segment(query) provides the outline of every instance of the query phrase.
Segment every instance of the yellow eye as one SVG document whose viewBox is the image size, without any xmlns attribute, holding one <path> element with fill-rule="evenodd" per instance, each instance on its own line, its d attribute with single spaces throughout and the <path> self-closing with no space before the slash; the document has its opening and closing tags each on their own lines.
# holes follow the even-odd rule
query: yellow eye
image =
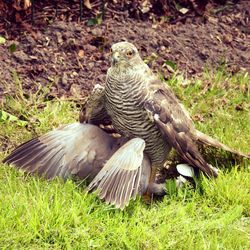
<svg viewBox="0 0 250 250">
<path fill-rule="evenodd" d="M 127 55 L 129 58 L 133 56 L 133 50 L 132 52 L 131 50 L 127 52 Z"/>
</svg>

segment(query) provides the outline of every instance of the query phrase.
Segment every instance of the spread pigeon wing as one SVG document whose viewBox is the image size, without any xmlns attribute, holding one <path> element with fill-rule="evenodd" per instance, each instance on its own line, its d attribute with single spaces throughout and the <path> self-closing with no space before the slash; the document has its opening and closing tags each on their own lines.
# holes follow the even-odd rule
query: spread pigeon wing
<svg viewBox="0 0 250 250">
<path fill-rule="evenodd" d="M 143 153 L 145 146 L 145 141 L 139 138 L 134 138 L 125 143 L 122 147 L 118 149 L 106 163 L 102 169 L 90 184 L 88 188 L 90 190 L 97 189 L 99 197 L 107 202 L 107 203 L 112 204 L 117 208 L 123 209 L 129 202 L 130 198 L 135 198 L 139 191 L 139 187 L 142 169 L 143 159 Z"/>
<path fill-rule="evenodd" d="M 200 153 L 196 144 L 196 140 L 197 140 L 194 126 L 192 121 L 184 107 L 181 105 L 169 87 L 162 84 L 160 80 L 156 79 L 149 81 L 148 88 L 145 88 L 144 101 L 144 107 L 149 113 L 152 117 L 151 117 L 155 122 L 166 138 L 167 142 L 174 148 L 175 148 L 180 156 L 191 165 L 196 167 L 200 169 L 208 175 L 217 176 L 217 172 L 206 162 Z"/>
<path fill-rule="evenodd" d="M 6 163 L 11 164 L 30 173 L 35 173 L 48 179 L 52 179 L 57 176 L 66 179 L 71 175 L 76 175 L 83 179 L 90 175 L 95 175 L 100 170 L 104 163 L 111 155 L 116 142 L 109 136 L 99 128 L 93 125 L 77 123 L 73 123 L 52 131 L 40 137 L 31 140 L 17 147 L 3 162 Z"/>
</svg>

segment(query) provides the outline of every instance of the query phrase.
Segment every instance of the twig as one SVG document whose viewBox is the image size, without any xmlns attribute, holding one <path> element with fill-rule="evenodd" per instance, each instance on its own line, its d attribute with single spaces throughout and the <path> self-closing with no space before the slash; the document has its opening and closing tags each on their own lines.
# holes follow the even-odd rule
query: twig
<svg viewBox="0 0 250 250">
<path fill-rule="evenodd" d="M 119 15 L 126 15 L 128 14 L 124 11 L 117 11 L 112 9 L 108 7 L 106 8 L 109 12 Z"/>
<path fill-rule="evenodd" d="M 32 21 L 33 26 L 35 22 L 34 13 L 34 8 L 35 10 L 34 4 L 35 0 L 31 0 L 31 7 Z"/>
<path fill-rule="evenodd" d="M 81 69 L 85 69 L 84 68 L 80 61 L 76 52 L 75 51 L 76 60 L 77 58 L 78 66 L 82 67 L 81 68 Z"/>
<path fill-rule="evenodd" d="M 83 0 L 80 0 L 80 21 L 82 21 L 83 11 Z"/>
<path fill-rule="evenodd" d="M 106 12 L 106 6 L 107 8 L 106 3 L 106 1 L 104 0 L 102 0 L 101 11 L 102 15 L 102 19 L 105 20 Z"/>
<path fill-rule="evenodd" d="M 170 24 L 175 24 L 181 21 L 185 20 L 190 17 L 194 17 L 194 15 L 192 14 L 187 14 L 189 15 L 185 15 L 181 17 L 177 18 L 172 21 L 170 21 Z"/>
</svg>

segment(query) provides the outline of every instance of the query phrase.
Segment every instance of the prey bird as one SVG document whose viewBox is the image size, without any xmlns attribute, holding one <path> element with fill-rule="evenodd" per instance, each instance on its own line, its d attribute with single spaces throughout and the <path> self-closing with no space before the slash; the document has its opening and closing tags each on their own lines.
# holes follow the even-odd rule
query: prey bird
<svg viewBox="0 0 250 250">
<path fill-rule="evenodd" d="M 88 189 L 92 189 L 92 187 L 96 182 L 102 189 L 99 193 L 100 197 L 105 199 L 108 204 L 114 204 L 116 208 L 123 209 L 129 202 L 131 198 L 136 198 L 137 195 L 142 195 L 147 192 L 151 170 L 151 165 L 148 157 L 143 153 L 145 145 L 144 139 L 136 138 L 129 140 L 122 138 L 114 138 L 96 126 L 89 124 L 77 123 L 73 123 L 49 132 L 37 138 L 32 139 L 20 145 L 8 156 L 4 159 L 4 163 L 11 164 L 20 169 L 32 174 L 36 174 L 47 179 L 53 179 L 58 176 L 65 180 L 71 177 L 83 180 L 84 179 L 90 182 L 94 179 L 94 182 L 90 183 Z M 162 194 L 163 184 L 159 184 L 155 183 L 151 188 L 151 193 Z M 114 162 L 117 168 L 108 170 Z M 108 192 L 111 183 L 113 187 L 113 192 Z M 108 177 L 111 181 L 109 182 L 105 181 Z M 125 185 L 118 185 L 122 183 Z"/>
<path fill-rule="evenodd" d="M 115 130 L 124 137 L 129 138 L 142 138 L 145 142 L 145 152 L 149 158 L 152 166 L 148 188 L 146 195 L 148 200 L 151 196 L 150 187 L 154 184 L 156 176 L 157 169 L 162 168 L 172 148 L 188 163 L 194 167 L 199 169 L 209 176 L 217 176 L 217 170 L 205 161 L 198 149 L 197 144 L 204 144 L 226 150 L 244 157 L 250 156 L 236 151 L 195 129 L 194 125 L 188 113 L 167 84 L 160 81 L 156 75 L 154 75 L 146 63 L 142 60 L 136 47 L 132 44 L 128 42 L 120 42 L 115 44 L 111 48 L 111 67 L 108 69 L 105 86 L 99 88 L 97 97 L 95 101 L 96 105 L 91 104 L 86 108 L 85 117 L 86 121 L 97 125 L 102 123 L 102 118 L 106 121 L 110 121 Z M 113 192 L 113 187 L 117 185 L 112 184 L 116 179 L 120 180 L 120 176 L 116 174 L 116 178 L 110 178 L 113 176 L 108 176 L 105 180 L 109 185 L 109 192 Z M 91 188 L 104 189 L 98 184 L 98 178 L 91 183 Z M 121 167 L 114 162 L 109 167 L 113 169 Z M 133 170 L 133 165 L 131 165 L 131 169 L 127 168 L 128 173 Z M 101 171 L 98 175 L 103 176 L 106 174 Z M 121 187 L 125 185 L 125 182 L 120 182 Z M 132 180 L 134 175 L 131 175 Z"/>
</svg>

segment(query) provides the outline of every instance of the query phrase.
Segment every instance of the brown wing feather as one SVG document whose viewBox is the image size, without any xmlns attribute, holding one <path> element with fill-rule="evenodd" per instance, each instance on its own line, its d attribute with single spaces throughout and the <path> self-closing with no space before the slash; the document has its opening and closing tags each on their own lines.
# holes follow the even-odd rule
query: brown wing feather
<svg viewBox="0 0 250 250">
<path fill-rule="evenodd" d="M 213 176 L 217 176 L 217 172 L 212 169 L 209 164 L 207 164 L 198 150 L 196 143 L 195 129 L 192 121 L 184 107 L 180 104 L 178 100 L 174 94 L 168 86 L 164 87 L 160 80 L 154 80 L 149 83 L 146 96 L 149 96 L 145 100 L 145 107 L 154 117 L 156 123 L 166 137 L 166 139 L 171 146 L 176 149 L 181 156 L 185 160 L 192 165 L 199 168 L 207 174 Z"/>
<path fill-rule="evenodd" d="M 105 108 L 104 104 L 105 102 L 104 89 L 101 85 L 97 84 L 92 91 L 89 96 L 81 111 L 79 116 L 79 120 L 81 123 L 85 122 L 96 125 L 104 124 L 105 125 L 111 124 L 111 120 Z"/>
<path fill-rule="evenodd" d="M 216 148 L 222 149 L 226 151 L 231 152 L 233 154 L 237 155 L 241 157 L 250 158 L 250 154 L 244 153 L 241 152 L 233 149 L 217 140 L 197 130 L 196 129 L 197 141 L 198 143 L 203 144 Z"/>
<path fill-rule="evenodd" d="M 155 120 L 157 124 L 166 136 L 167 139 L 170 144 L 175 148 L 182 158 L 188 162 L 190 164 L 197 167 L 207 174 L 211 176 L 217 176 L 217 171 L 214 170 L 204 159 L 200 153 L 196 144 L 191 138 L 192 138 L 188 133 L 180 132 L 178 132 L 174 129 L 172 124 L 170 123 L 164 124 L 160 119 L 156 117 Z"/>
<path fill-rule="evenodd" d="M 174 126 L 176 130 L 184 132 L 191 131 L 195 131 L 193 122 L 188 113 L 184 107 L 179 101 L 175 95 L 172 91 L 169 86 L 163 84 L 160 80 L 157 79 L 150 82 L 148 90 L 149 94 L 149 98 L 144 101 L 146 105 L 149 101 L 152 105 L 151 106 L 156 112 L 160 117 L 160 118 L 164 123 L 171 122 Z"/>
</svg>

